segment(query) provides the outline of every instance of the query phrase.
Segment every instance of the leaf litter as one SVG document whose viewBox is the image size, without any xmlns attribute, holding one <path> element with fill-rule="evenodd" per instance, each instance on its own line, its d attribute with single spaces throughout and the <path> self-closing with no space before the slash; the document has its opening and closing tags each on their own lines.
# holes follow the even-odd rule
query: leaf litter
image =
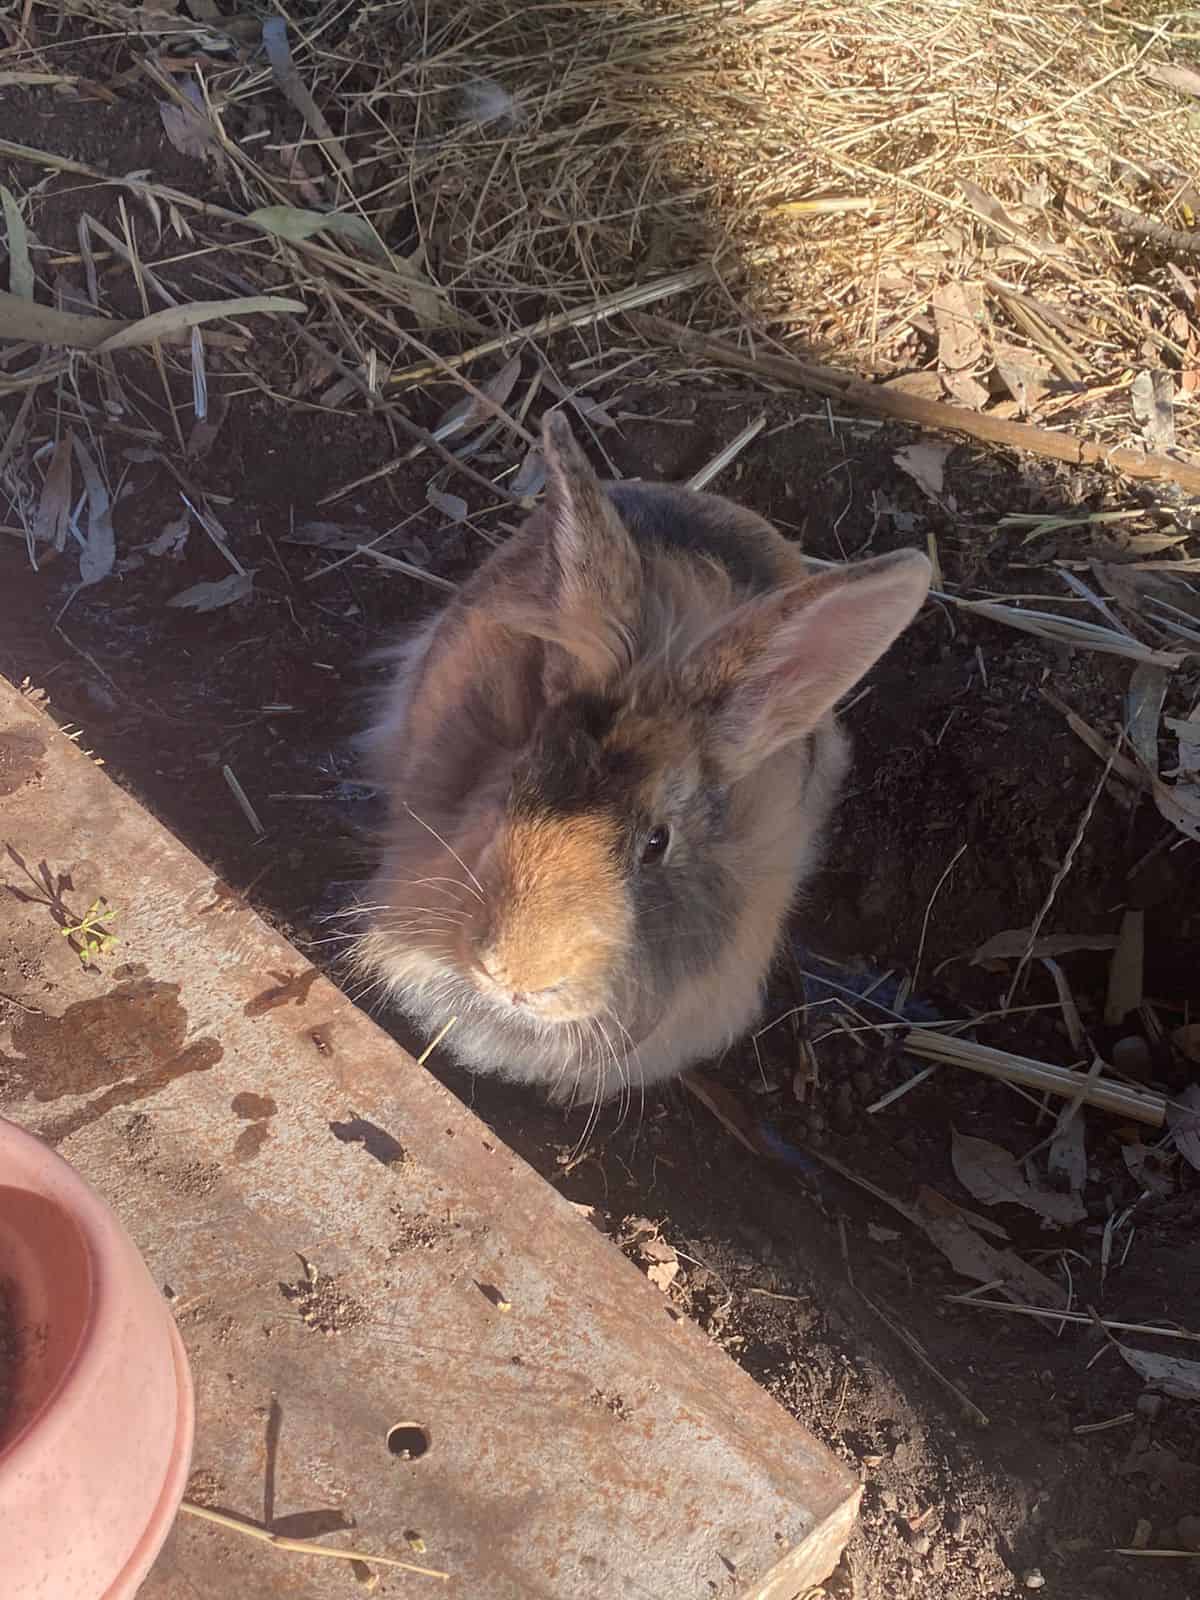
<svg viewBox="0 0 1200 1600">
<path fill-rule="evenodd" d="M 69 428 L 53 448 L 40 499 L 33 532 L 34 542 L 48 544 L 61 553 L 65 548 L 73 499 L 73 485 L 72 464 L 74 441 L 73 431 Z"/>
<path fill-rule="evenodd" d="M 34 299 L 35 280 L 29 249 L 28 232 L 17 201 L 6 186 L 0 185 L 0 199 L 5 225 L 8 252 L 9 290 L 13 296 L 30 302 Z"/>
<path fill-rule="evenodd" d="M 1015 1204 L 1034 1211 L 1054 1226 L 1068 1227 L 1082 1220 L 1088 1214 L 1077 1193 L 1061 1193 L 1044 1188 L 1029 1177 L 1016 1157 L 1002 1147 L 990 1141 L 962 1134 L 956 1128 L 952 1133 L 952 1161 L 956 1175 L 973 1197 L 988 1205 Z"/>
<path fill-rule="evenodd" d="M 1118 1342 L 1117 1347 L 1122 1357 L 1149 1388 L 1174 1398 L 1193 1401 L 1200 1400 L 1200 1361 L 1138 1350 Z"/>
<path fill-rule="evenodd" d="M 931 499 L 940 501 L 945 489 L 945 462 L 955 447 L 949 444 L 923 443 L 906 446 L 894 454 L 895 462 L 918 486 Z"/>
<path fill-rule="evenodd" d="M 79 564 L 80 584 L 84 587 L 95 585 L 110 575 L 115 564 L 116 544 L 111 514 L 111 499 L 103 478 L 93 458 L 81 438 L 75 436 L 72 442 L 87 496 L 88 517 L 86 537 Z"/>
<path fill-rule="evenodd" d="M 220 609 L 246 598 L 253 592 L 254 573 L 250 571 L 233 572 L 221 580 L 200 582 L 170 598 L 166 603 L 172 607 L 189 609 L 202 614 Z"/>
<path fill-rule="evenodd" d="M 167 102 L 159 104 L 159 114 L 168 140 L 179 153 L 190 158 L 219 165 L 223 158 L 220 142 L 213 127 L 200 85 L 194 78 L 188 78 L 177 86 L 183 103 Z"/>
</svg>

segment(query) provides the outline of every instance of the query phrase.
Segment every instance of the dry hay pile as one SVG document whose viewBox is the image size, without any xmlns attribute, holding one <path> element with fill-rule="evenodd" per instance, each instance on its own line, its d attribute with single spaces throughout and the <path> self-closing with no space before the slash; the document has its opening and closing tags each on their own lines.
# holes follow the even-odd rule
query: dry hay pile
<svg viewBox="0 0 1200 1600">
<path fill-rule="evenodd" d="M 397 378 L 430 377 L 443 361 L 558 312 L 584 322 L 614 294 L 684 269 L 711 267 L 666 309 L 706 331 L 757 329 L 770 339 L 977 409 L 1065 424 L 1108 443 L 1189 444 L 1198 376 L 1194 278 L 1199 75 L 1174 58 L 1176 21 L 1064 0 L 1026 14 L 979 0 L 922 0 L 916 5 L 626 0 L 523 6 L 499 0 L 301 7 L 275 23 L 286 43 L 264 52 L 262 18 L 207 0 L 128 7 L 101 0 L 72 0 L 68 30 L 81 51 L 99 37 L 118 97 L 148 90 L 174 110 L 171 142 L 218 171 L 236 200 L 216 215 L 182 203 L 172 213 L 202 245 L 264 206 L 339 213 L 334 229 L 249 250 L 241 226 L 245 290 L 288 283 L 329 309 L 324 348 L 365 379 L 367 403 Z M 67 52 L 54 9 L 30 5 L 2 55 L 9 85 L 61 73 Z M 96 63 L 87 61 L 57 92 L 110 94 Z M 339 371 L 308 350 L 310 382 Z"/>
</svg>

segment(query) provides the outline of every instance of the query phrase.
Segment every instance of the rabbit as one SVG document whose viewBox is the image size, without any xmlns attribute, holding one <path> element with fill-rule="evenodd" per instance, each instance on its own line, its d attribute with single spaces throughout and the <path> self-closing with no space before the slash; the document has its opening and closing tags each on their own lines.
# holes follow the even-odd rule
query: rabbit
<svg viewBox="0 0 1200 1600">
<path fill-rule="evenodd" d="M 368 775 L 387 803 L 379 863 L 365 902 L 355 962 L 430 1035 L 454 1018 L 443 1047 L 466 1068 L 542 1087 L 553 1101 L 604 1100 L 666 1080 L 734 1043 L 759 1017 L 767 973 L 848 767 L 849 745 L 831 710 L 914 619 L 930 587 L 930 561 L 913 549 L 820 571 L 761 517 L 718 496 L 643 481 L 601 484 L 558 410 L 544 421 L 545 501 L 443 608 L 400 647 L 378 719 L 366 737 Z"/>
</svg>

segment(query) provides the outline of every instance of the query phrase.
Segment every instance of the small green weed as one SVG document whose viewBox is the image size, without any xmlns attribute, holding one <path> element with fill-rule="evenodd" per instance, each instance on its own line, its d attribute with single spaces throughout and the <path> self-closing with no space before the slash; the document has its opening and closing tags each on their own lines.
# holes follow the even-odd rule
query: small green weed
<svg viewBox="0 0 1200 1600">
<path fill-rule="evenodd" d="M 118 939 L 108 926 L 118 915 L 117 911 L 106 906 L 103 901 L 98 899 L 92 903 L 80 921 L 63 927 L 60 931 L 65 938 L 77 938 L 79 942 L 78 953 L 82 964 L 86 966 L 108 953 Z"/>
</svg>

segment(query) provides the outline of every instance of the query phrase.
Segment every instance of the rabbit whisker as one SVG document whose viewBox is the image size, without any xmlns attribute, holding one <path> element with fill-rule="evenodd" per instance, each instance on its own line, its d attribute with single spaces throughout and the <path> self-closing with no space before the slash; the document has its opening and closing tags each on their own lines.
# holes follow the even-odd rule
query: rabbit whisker
<svg viewBox="0 0 1200 1600">
<path fill-rule="evenodd" d="M 483 886 L 458 853 L 432 826 L 423 819 L 405 801 L 404 808 L 412 818 L 432 836 L 451 856 L 463 870 L 474 886 L 481 905 L 486 903 Z"/>
</svg>

